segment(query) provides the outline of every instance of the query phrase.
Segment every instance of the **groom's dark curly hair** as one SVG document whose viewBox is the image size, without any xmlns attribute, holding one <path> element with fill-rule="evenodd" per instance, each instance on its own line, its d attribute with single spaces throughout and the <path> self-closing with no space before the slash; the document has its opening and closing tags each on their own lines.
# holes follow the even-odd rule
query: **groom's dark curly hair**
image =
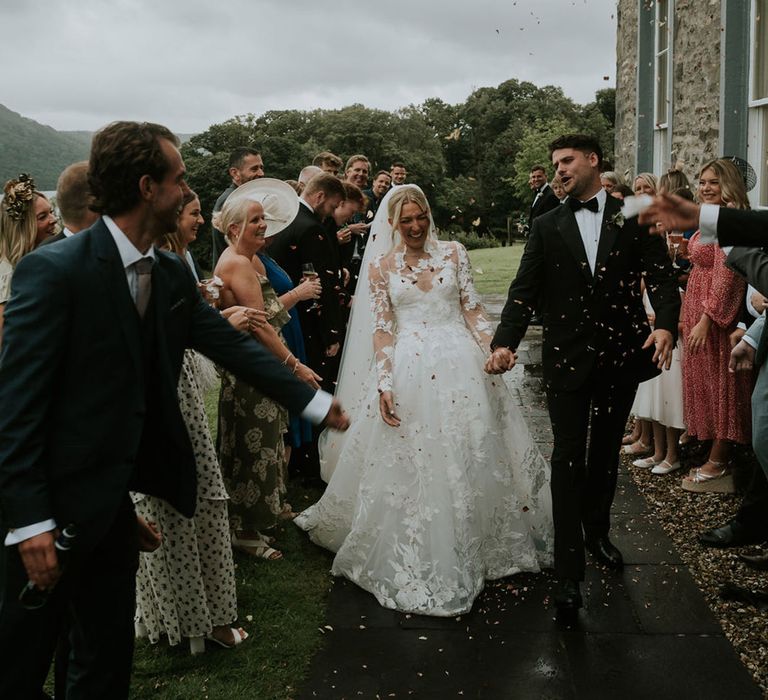
<svg viewBox="0 0 768 700">
<path fill-rule="evenodd" d="M 548 147 L 550 159 L 555 150 L 570 148 L 581 151 L 586 155 L 594 153 L 598 156 L 599 163 L 597 167 L 602 167 L 603 155 L 602 149 L 598 141 L 595 137 L 584 134 L 566 134 L 560 136 L 550 143 Z"/>
</svg>

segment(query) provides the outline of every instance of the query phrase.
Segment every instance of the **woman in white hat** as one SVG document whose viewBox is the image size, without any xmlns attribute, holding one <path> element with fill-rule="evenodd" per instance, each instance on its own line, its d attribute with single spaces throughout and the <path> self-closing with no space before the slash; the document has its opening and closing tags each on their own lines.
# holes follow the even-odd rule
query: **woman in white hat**
<svg viewBox="0 0 768 700">
<path fill-rule="evenodd" d="M 282 553 L 272 547 L 273 542 L 266 534 L 290 508 L 285 504 L 286 474 L 284 435 L 288 424 L 288 412 L 257 390 L 223 370 L 219 407 L 219 457 L 224 478 L 230 498 L 229 511 L 234 546 L 248 554 L 271 560 L 282 558 Z M 264 249 L 266 237 L 276 234 L 292 221 L 298 210 L 298 199 L 294 191 L 282 181 L 262 178 L 243 185 L 229 196 L 221 212 L 217 228 L 224 232 L 229 244 L 216 265 L 215 273 L 222 281 L 220 308 L 225 310 L 236 304 L 265 311 L 267 323 L 249 330 L 259 342 L 274 353 L 297 377 L 318 389 L 320 377 L 290 351 L 280 331 L 291 320 L 285 304 L 315 297 L 319 292 L 317 283 L 304 282 L 280 299 L 270 283 L 263 264 L 256 256 Z"/>
</svg>

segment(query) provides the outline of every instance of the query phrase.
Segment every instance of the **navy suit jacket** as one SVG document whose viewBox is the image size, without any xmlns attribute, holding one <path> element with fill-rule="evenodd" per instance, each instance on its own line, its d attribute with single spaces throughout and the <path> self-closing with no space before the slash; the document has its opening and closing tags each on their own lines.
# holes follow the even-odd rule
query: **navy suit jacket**
<svg viewBox="0 0 768 700">
<path fill-rule="evenodd" d="M 54 518 L 59 525 L 77 524 L 79 546 L 93 545 L 108 528 L 129 488 L 164 498 L 185 516 L 193 516 L 196 500 L 196 475 L 194 455 L 178 404 L 177 385 L 185 349 L 193 347 L 293 411 L 301 412 L 316 393 L 297 379 L 257 342 L 236 330 L 201 298 L 189 269 L 177 256 L 159 251 L 152 273 L 151 314 L 155 324 L 153 361 L 145 364 L 140 320 L 130 293 L 119 252 L 106 225 L 100 220 L 90 228 L 69 239 L 38 248 L 20 261 L 13 277 L 11 295 L 5 309 L 3 343 L 0 355 L 0 517 L 3 529 L 17 528 Z M 144 380 L 148 363 L 152 374 Z"/>
</svg>

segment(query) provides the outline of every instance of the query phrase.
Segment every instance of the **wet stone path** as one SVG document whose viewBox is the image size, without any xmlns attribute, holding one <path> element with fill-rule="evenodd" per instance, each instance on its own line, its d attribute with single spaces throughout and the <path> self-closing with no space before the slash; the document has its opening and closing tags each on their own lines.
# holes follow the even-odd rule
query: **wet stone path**
<svg viewBox="0 0 768 700">
<path fill-rule="evenodd" d="M 373 596 L 342 579 L 335 579 L 330 596 L 323 649 L 315 657 L 297 698 L 480 698 L 492 700 L 651 699 L 760 699 L 762 695 L 741 663 L 671 543 L 652 516 L 625 469 L 621 470 L 613 509 L 612 539 L 624 555 L 625 569 L 617 573 L 588 562 L 586 582 L 583 587 L 585 606 L 574 623 L 557 622 L 552 597 L 556 582 L 550 574 L 520 574 L 488 585 L 469 614 L 456 618 L 436 618 L 402 614 L 380 607 Z M 532 327 L 520 349 L 518 367 L 508 375 L 509 387 L 545 457 L 551 454 L 551 432 L 540 380 L 540 330 Z M 489 311 L 497 317 L 503 300 L 486 298 Z"/>
</svg>

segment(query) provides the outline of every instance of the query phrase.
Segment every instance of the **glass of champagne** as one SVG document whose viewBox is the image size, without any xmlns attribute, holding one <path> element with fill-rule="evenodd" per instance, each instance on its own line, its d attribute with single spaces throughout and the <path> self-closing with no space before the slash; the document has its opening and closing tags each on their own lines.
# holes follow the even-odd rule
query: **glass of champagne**
<svg viewBox="0 0 768 700">
<path fill-rule="evenodd" d="M 316 272 L 312 263 L 303 263 L 302 266 L 302 276 L 304 279 L 311 280 L 316 278 L 319 276 Z M 315 299 L 308 310 L 316 310 L 320 308 L 320 306 Z"/>
</svg>

